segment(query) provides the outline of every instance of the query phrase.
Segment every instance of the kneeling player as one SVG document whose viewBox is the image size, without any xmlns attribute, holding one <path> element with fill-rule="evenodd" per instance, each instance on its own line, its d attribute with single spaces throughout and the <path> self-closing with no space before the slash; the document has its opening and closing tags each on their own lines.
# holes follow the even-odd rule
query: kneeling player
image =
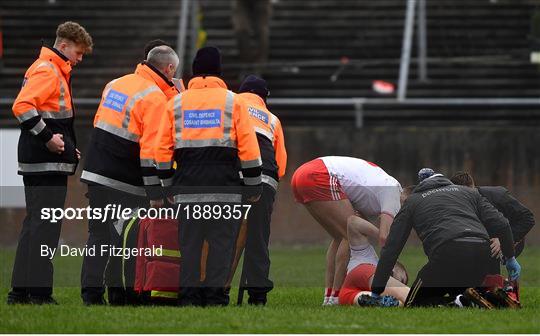
<svg viewBox="0 0 540 336">
<path fill-rule="evenodd" d="M 391 306 L 403 305 L 403 303 L 406 299 L 410 289 L 406 284 L 408 280 L 408 275 L 403 265 L 398 262 L 394 268 L 392 277 L 390 277 L 385 290 L 379 300 L 371 300 L 369 295 L 364 295 L 371 291 L 371 285 L 378 261 L 378 257 L 373 246 L 369 242 L 368 237 L 375 239 L 379 238 L 379 229 L 369 222 L 357 216 L 349 216 L 347 223 L 347 232 L 350 248 L 350 258 L 347 270 L 347 275 L 339 295 L 339 305 L 368 305 Z"/>
</svg>

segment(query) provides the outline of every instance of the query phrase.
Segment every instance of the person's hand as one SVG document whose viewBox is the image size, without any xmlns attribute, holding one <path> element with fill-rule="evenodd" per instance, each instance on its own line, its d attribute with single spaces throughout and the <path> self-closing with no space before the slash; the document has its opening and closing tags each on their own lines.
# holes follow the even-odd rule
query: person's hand
<svg viewBox="0 0 540 336">
<path fill-rule="evenodd" d="M 521 267 L 519 263 L 517 261 L 515 257 L 506 260 L 506 266 L 510 280 L 513 281 L 519 278 L 521 271 Z"/>
<path fill-rule="evenodd" d="M 247 201 L 250 203 L 255 203 L 259 201 L 261 197 L 260 193 L 259 195 L 253 196 L 248 198 Z"/>
<path fill-rule="evenodd" d="M 379 235 L 379 240 L 378 238 L 379 245 L 381 248 L 385 246 L 387 235 L 383 235 L 381 232 Z"/>
<path fill-rule="evenodd" d="M 261 197 L 263 190 L 262 184 L 258 184 L 260 185 L 250 186 L 245 186 L 246 190 L 244 196 L 248 203 L 254 203 L 258 202 Z"/>
<path fill-rule="evenodd" d="M 78 161 L 79 160 L 81 159 L 81 153 L 76 147 L 76 153 Z"/>
<path fill-rule="evenodd" d="M 52 136 L 52 137 L 46 144 L 46 146 L 50 152 L 52 152 L 56 154 L 62 154 L 64 150 L 64 146 L 63 135 L 57 133 Z"/>
<path fill-rule="evenodd" d="M 168 196 L 167 199 L 168 203 L 172 205 L 176 204 L 175 203 L 174 198 L 174 196 Z"/>
<path fill-rule="evenodd" d="M 150 200 L 150 206 L 153 208 L 159 208 L 163 207 L 164 203 L 164 201 L 163 199 L 159 199 L 157 200 Z"/>
<path fill-rule="evenodd" d="M 379 232 L 379 237 L 378 242 L 379 240 L 379 245 L 381 248 L 385 246 L 386 240 L 389 233 L 389 227 L 388 227 L 384 225 L 380 225 Z"/>
<path fill-rule="evenodd" d="M 391 225 L 393 221 L 393 217 L 392 217 L 385 213 L 384 213 L 380 215 L 379 220 L 379 237 L 378 241 L 381 248 L 385 246 L 387 238 L 389 234 Z"/>
<path fill-rule="evenodd" d="M 491 250 L 491 257 L 499 257 L 501 254 L 501 249 L 500 242 L 498 238 L 493 238 L 490 240 L 491 242 L 490 246 Z"/>
</svg>

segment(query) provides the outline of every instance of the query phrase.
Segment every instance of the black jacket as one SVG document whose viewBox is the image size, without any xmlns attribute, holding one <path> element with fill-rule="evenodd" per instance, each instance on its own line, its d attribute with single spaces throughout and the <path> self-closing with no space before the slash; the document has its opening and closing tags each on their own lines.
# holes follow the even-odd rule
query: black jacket
<svg viewBox="0 0 540 336">
<path fill-rule="evenodd" d="M 408 198 L 393 222 L 385 245 L 381 252 L 381 257 L 373 280 L 372 291 L 380 294 L 384 289 L 393 267 L 409 236 L 412 228 L 414 228 L 422 242 L 425 254 L 430 258 L 440 245 L 451 240 L 462 237 L 479 237 L 488 240 L 490 236 L 500 238 L 503 254 L 507 257 L 514 256 L 513 242 L 512 235 L 508 222 L 490 203 L 475 190 L 467 187 L 454 185 L 446 178 L 441 176 L 426 179 L 415 188 L 412 195 Z"/>
<path fill-rule="evenodd" d="M 511 195 L 507 189 L 503 187 L 491 186 L 477 188 L 480 194 L 486 198 L 493 206 L 507 218 L 513 234 L 514 242 L 520 242 L 536 223 L 532 212 Z"/>
</svg>

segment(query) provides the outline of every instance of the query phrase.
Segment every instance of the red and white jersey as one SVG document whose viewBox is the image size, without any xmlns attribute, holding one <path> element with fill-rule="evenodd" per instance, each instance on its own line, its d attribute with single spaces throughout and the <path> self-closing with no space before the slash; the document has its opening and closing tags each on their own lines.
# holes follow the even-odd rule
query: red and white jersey
<svg viewBox="0 0 540 336">
<path fill-rule="evenodd" d="M 361 245 L 355 246 L 350 246 L 350 257 L 349 262 L 347 268 L 347 274 L 349 273 L 360 264 L 366 264 L 377 265 L 379 260 L 378 256 L 373 246 L 369 242 Z"/>
<path fill-rule="evenodd" d="M 332 182 L 332 178 L 337 179 L 339 186 L 330 184 L 331 187 L 341 188 L 355 209 L 366 219 L 371 220 L 383 213 L 387 214 L 393 217 L 399 212 L 400 206 L 400 194 L 402 190 L 400 183 L 375 164 L 361 159 L 349 157 L 335 156 L 320 157 L 326 166 Z"/>
</svg>

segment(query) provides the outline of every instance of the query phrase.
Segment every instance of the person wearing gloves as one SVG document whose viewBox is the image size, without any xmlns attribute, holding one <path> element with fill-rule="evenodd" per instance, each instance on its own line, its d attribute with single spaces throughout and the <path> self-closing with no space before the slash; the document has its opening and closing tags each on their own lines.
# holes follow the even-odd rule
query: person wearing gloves
<svg viewBox="0 0 540 336">
<path fill-rule="evenodd" d="M 419 272 L 405 303 L 405 307 L 420 306 L 436 306 L 449 304 L 459 295 L 463 293 L 465 297 L 481 307 L 489 308 L 486 302 L 474 288 L 480 286 L 488 271 L 490 256 L 490 236 L 499 238 L 502 252 L 507 261 L 506 265 L 511 281 L 520 277 L 521 267 L 515 258 L 512 233 L 507 219 L 492 206 L 489 202 L 473 189 L 452 184 L 450 180 L 428 168 L 424 168 L 419 173 L 419 184 L 405 202 L 397 215 L 391 228 L 373 279 L 372 288 L 373 295 L 376 299 L 383 291 L 394 266 L 413 228 L 422 242 L 424 251 L 428 258 L 428 262 Z"/>
<path fill-rule="evenodd" d="M 451 181 L 455 184 L 474 188 L 484 197 L 500 212 L 508 219 L 513 235 L 515 252 L 517 257 L 521 254 L 524 248 L 526 235 L 531 231 L 535 224 L 533 212 L 513 196 L 505 187 L 499 186 L 476 186 L 472 175 L 467 172 L 457 172 L 452 176 Z M 492 237 L 491 241 L 492 255 L 492 261 L 490 267 L 491 274 L 500 274 L 500 243 L 498 239 Z"/>
</svg>

